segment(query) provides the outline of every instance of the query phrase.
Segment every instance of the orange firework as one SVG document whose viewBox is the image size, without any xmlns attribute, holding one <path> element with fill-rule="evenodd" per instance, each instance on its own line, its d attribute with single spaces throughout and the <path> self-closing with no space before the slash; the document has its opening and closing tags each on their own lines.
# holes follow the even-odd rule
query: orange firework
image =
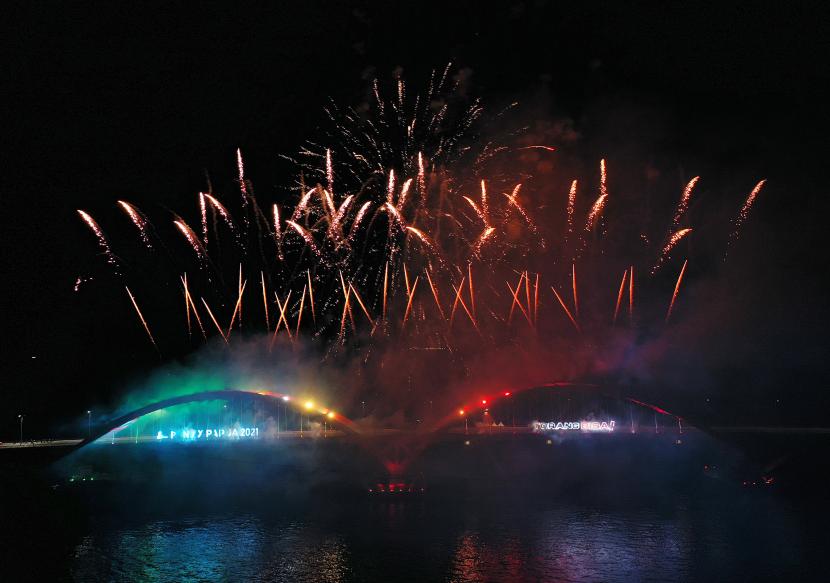
<svg viewBox="0 0 830 583">
<path fill-rule="evenodd" d="M 428 282 L 430 286 L 432 294 L 441 316 L 442 320 L 446 320 L 446 317 L 441 305 L 436 289 L 431 278 L 429 270 L 426 270 L 426 274 Z"/>
<path fill-rule="evenodd" d="M 266 292 L 266 288 L 264 278 L 264 274 L 261 270 L 261 285 L 263 302 L 265 319 L 266 327 L 266 331 L 270 334 L 270 326 L 268 305 Z"/>
<path fill-rule="evenodd" d="M 629 285 L 629 319 L 632 320 L 633 319 L 634 305 L 634 265 L 630 266 Z"/>
<path fill-rule="evenodd" d="M 208 313 L 216 328 L 222 337 L 226 344 L 228 343 L 228 339 L 224 333 L 216 318 L 211 310 L 209 306 L 204 298 L 200 298 Z"/>
<path fill-rule="evenodd" d="M 295 335 L 297 337 L 299 337 L 300 326 L 303 312 L 304 302 L 306 294 L 306 290 L 307 286 L 304 286 L 301 298 L 297 320 Z"/>
<path fill-rule="evenodd" d="M 687 266 L 688 260 L 684 260 L 684 262 L 678 277 L 672 296 L 666 315 L 665 319 L 665 323 L 668 323 L 679 291 L 683 276 L 685 272 Z"/>
<path fill-rule="evenodd" d="M 202 230 L 202 241 L 204 245 L 208 246 L 208 231 L 207 214 L 206 201 L 204 193 L 199 192 L 199 203 L 201 220 Z"/>
<path fill-rule="evenodd" d="M 489 207 L 488 203 L 486 185 L 484 180 L 482 178 L 481 183 L 481 207 L 484 219 L 485 225 L 489 225 Z"/>
<path fill-rule="evenodd" d="M 550 287 L 552 291 L 559 302 L 565 313 L 577 331 L 577 332 L 581 332 L 579 325 L 564 302 L 561 297 L 553 286 Z"/>
<path fill-rule="evenodd" d="M 109 264 L 114 265 L 116 264 L 115 256 L 113 255 L 106 238 L 103 232 L 95 220 L 87 213 L 81 209 L 77 209 L 78 213 L 91 230 L 96 237 L 98 241 L 99 246 L 106 257 Z"/>
<path fill-rule="evenodd" d="M 126 213 L 137 228 L 138 228 L 142 241 L 148 249 L 152 249 L 152 246 L 150 242 L 146 227 L 148 222 L 134 206 L 122 200 L 118 200 L 117 202 Z"/>
<path fill-rule="evenodd" d="M 204 262 L 207 258 L 204 248 L 195 234 L 189 226 L 182 220 L 175 220 L 174 223 L 194 250 L 199 259 Z"/>
<path fill-rule="evenodd" d="M 234 233 L 235 229 L 234 224 L 228 211 L 218 199 L 208 193 L 200 193 L 211 205 L 214 212 L 218 213 L 230 230 Z"/>
<path fill-rule="evenodd" d="M 240 314 L 240 324 L 241 322 L 241 305 L 244 291 L 247 284 L 247 279 L 238 289 L 238 297 L 226 335 L 229 339 L 237 314 Z"/>
<path fill-rule="evenodd" d="M 622 299 L 625 287 L 625 285 L 628 273 L 628 270 L 626 269 L 623 274 L 617 297 L 613 318 L 612 325 L 616 323 Z"/>
<path fill-rule="evenodd" d="M 758 195 L 766 182 L 766 178 L 757 183 L 750 193 L 743 205 L 735 222 L 735 227 L 730 236 L 727 246 L 727 250 L 724 256 L 724 260 L 726 259 L 729 248 L 738 238 L 740 229 L 748 216 L 749 212 L 753 205 Z"/>
<path fill-rule="evenodd" d="M 478 328 L 476 320 L 473 313 L 469 309 L 464 301 L 462 295 L 464 288 L 464 277 L 459 287 L 452 286 L 456 294 L 450 321 L 450 327 L 452 327 L 453 319 L 457 304 L 460 304 L 476 330 L 480 332 Z"/>
<path fill-rule="evenodd" d="M 571 233 L 573 230 L 573 225 L 575 206 L 577 189 L 578 181 L 573 179 L 569 192 L 568 196 L 567 209 L 567 217 L 568 233 Z"/>
<path fill-rule="evenodd" d="M 508 281 L 506 283 L 513 297 L 510 313 L 508 319 L 508 324 L 510 323 L 514 309 L 514 306 L 518 306 L 520 310 L 532 328 L 533 324 L 519 297 L 522 285 L 522 279 L 526 279 L 526 275 L 524 272 L 520 278 L 515 290 L 510 285 Z"/>
<path fill-rule="evenodd" d="M 320 253 L 309 231 L 308 231 L 294 221 L 288 220 L 285 222 L 290 226 L 302 237 L 309 248 L 311 248 L 315 255 L 320 256 Z"/>
<path fill-rule="evenodd" d="M 416 276 L 412 287 L 411 292 L 408 292 L 408 298 L 407 305 L 402 325 L 405 325 L 411 311 L 412 304 L 415 293 L 419 280 L 419 276 Z"/>
<path fill-rule="evenodd" d="M 574 311 L 576 318 L 579 318 L 579 305 L 577 287 L 577 283 L 575 271 L 575 264 L 572 264 L 572 288 L 574 307 Z"/>
<path fill-rule="evenodd" d="M 134 297 L 129 288 L 125 286 L 127 292 L 138 316 L 152 344 L 156 351 L 160 354 L 158 347 L 155 341 L 147 323 Z"/>
<path fill-rule="evenodd" d="M 280 328 L 284 325 L 290 339 L 293 339 L 288 321 L 286 312 L 289 305 L 290 299 L 292 292 L 290 289 L 284 302 L 281 301 L 276 291 L 274 293 L 278 309 L 280 314 L 279 315 L 278 322 L 276 326 L 270 342 L 269 349 L 272 348 Z"/>
<path fill-rule="evenodd" d="M 685 228 L 677 231 L 670 236 L 651 272 L 653 276 L 665 261 L 671 251 L 682 238 L 689 234 L 693 230 L 690 228 Z"/>
<path fill-rule="evenodd" d="M 351 291 L 361 308 L 364 314 L 369 322 L 374 328 L 375 324 L 374 320 L 367 309 L 360 295 L 355 287 L 350 283 L 349 287 Z"/>
<path fill-rule="evenodd" d="M 184 288 L 184 290 L 186 301 L 193 313 L 196 319 L 204 339 L 207 340 L 207 336 L 200 317 L 190 294 L 187 281 L 187 275 L 186 273 L 180 278 Z M 188 310 L 187 316 L 189 325 L 189 316 L 190 312 Z"/>
<path fill-rule="evenodd" d="M 696 176 L 691 179 L 684 189 L 674 214 L 672 222 L 672 229 L 676 229 L 682 216 L 683 216 L 688 208 L 691 195 L 694 188 L 701 176 Z"/>
<path fill-rule="evenodd" d="M 313 321 L 316 325 L 315 303 L 314 302 L 313 289 L 311 284 L 312 282 L 310 274 L 310 270 L 307 270 L 308 287 L 310 303 Z"/>
<path fill-rule="evenodd" d="M 592 231 L 594 228 L 605 206 L 608 195 L 606 194 L 608 193 L 600 195 L 592 206 L 586 222 L 585 231 Z"/>
</svg>

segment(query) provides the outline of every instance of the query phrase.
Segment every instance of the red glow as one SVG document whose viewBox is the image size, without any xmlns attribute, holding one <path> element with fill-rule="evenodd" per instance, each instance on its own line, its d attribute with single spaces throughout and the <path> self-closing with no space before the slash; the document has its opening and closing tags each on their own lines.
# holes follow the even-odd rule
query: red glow
<svg viewBox="0 0 830 583">
<path fill-rule="evenodd" d="M 504 393 L 505 398 L 506 397 L 508 397 L 512 394 L 509 392 L 510 391 Z"/>
<path fill-rule="evenodd" d="M 487 404 L 487 400 L 485 399 L 484 399 L 481 401 L 482 405 L 486 405 Z"/>
</svg>

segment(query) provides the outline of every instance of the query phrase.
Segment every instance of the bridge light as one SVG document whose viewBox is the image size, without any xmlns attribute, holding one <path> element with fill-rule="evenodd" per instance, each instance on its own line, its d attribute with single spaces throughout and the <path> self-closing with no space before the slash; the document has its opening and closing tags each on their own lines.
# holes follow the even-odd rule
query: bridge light
<svg viewBox="0 0 830 583">
<path fill-rule="evenodd" d="M 314 405 L 313 401 L 310 400 L 305 403 L 305 407 L 307 410 L 311 410 L 314 406 Z"/>
<path fill-rule="evenodd" d="M 283 401 L 287 402 L 291 399 L 290 398 L 288 395 L 284 395 L 282 398 Z"/>
<path fill-rule="evenodd" d="M 333 411 L 329 411 L 327 415 L 328 418 L 333 419 L 335 416 L 335 412 Z"/>
<path fill-rule="evenodd" d="M 460 409 L 459 411 L 459 415 L 462 416 L 464 416 L 465 412 L 464 409 Z"/>
<path fill-rule="evenodd" d="M 511 392 L 507 391 L 505 393 L 504 391 L 504 396 L 507 397 L 509 397 L 511 394 Z"/>
<path fill-rule="evenodd" d="M 481 403 L 483 404 L 481 405 L 485 405 L 487 404 L 487 400 L 486 399 L 482 399 Z"/>
</svg>

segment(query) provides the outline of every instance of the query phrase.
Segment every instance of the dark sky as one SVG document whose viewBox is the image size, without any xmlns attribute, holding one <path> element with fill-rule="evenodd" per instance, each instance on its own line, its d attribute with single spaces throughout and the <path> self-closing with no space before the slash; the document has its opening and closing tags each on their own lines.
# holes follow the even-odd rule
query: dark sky
<svg viewBox="0 0 830 583">
<path fill-rule="evenodd" d="M 71 4 L 14 1 L 4 9 L 2 120 L 3 159 L 0 264 L 2 299 L 0 439 L 14 430 L 18 411 L 27 411 L 34 426 L 70 419 L 93 404 L 105 401 L 111 385 L 153 362 L 140 336 L 120 340 L 122 325 L 76 301 L 71 287 L 96 250 L 74 214 L 76 208 L 102 209 L 119 198 L 179 207 L 204 185 L 204 169 L 226 181 L 232 178 L 234 149 L 241 146 L 252 169 L 271 167 L 277 153 L 294 151 L 321 120 L 321 108 L 328 98 L 351 104 L 360 99 L 371 75 L 387 76 L 400 66 L 408 79 L 420 80 L 449 60 L 472 70 L 474 88 L 491 101 L 549 95 L 550 115 L 567 116 L 584 129 L 613 118 L 613 111 L 650 112 L 639 118 L 661 124 L 660 142 L 682 162 L 709 170 L 713 179 L 731 187 L 750 177 L 769 177 L 771 195 L 757 209 L 757 221 L 770 231 L 753 239 L 759 253 L 773 265 L 754 313 L 770 317 L 758 326 L 766 330 L 769 358 L 782 358 L 778 382 L 804 402 L 825 403 L 826 379 L 820 360 L 827 346 L 825 297 L 819 280 L 826 267 L 826 142 L 828 90 L 828 30 L 819 2 L 692 3 L 550 2 L 328 2 L 309 0 L 301 2 L 259 2 L 244 7 L 210 3 L 160 3 L 154 9 L 129 3 Z M 604 129 L 607 140 L 653 140 L 653 132 L 634 123 Z M 263 170 L 265 183 L 278 180 Z"/>
</svg>

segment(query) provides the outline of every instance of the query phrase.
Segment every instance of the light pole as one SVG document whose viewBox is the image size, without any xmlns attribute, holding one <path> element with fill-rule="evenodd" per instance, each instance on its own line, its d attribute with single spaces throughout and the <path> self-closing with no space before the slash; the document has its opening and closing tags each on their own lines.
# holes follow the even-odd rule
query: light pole
<svg viewBox="0 0 830 583">
<path fill-rule="evenodd" d="M 88 420 L 88 438 L 92 437 L 91 436 L 91 410 L 87 410 Z"/>
<path fill-rule="evenodd" d="M 22 445 L 23 441 L 23 423 L 24 417 L 23 413 L 18 415 L 20 427 L 20 442 Z"/>
</svg>

